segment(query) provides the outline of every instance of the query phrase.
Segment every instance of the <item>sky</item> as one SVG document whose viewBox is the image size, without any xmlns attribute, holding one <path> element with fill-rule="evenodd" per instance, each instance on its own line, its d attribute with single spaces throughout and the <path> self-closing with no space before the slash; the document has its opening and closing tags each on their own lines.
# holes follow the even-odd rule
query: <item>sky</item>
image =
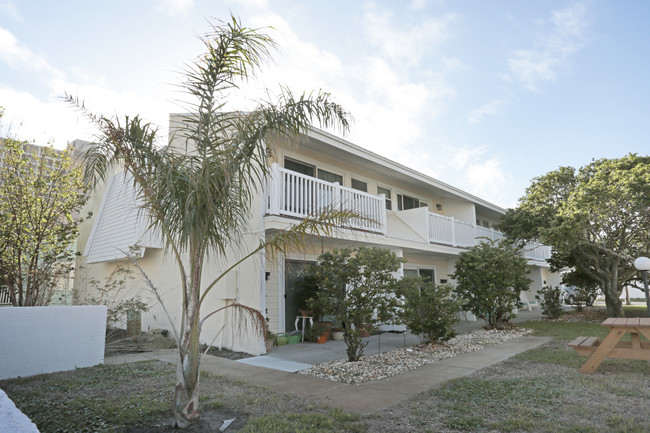
<svg viewBox="0 0 650 433">
<path fill-rule="evenodd" d="M 5 108 L 1 133 L 44 145 L 50 143 L 59 149 L 75 138 L 92 139 L 95 132 L 84 118 L 61 99 L 67 94 L 80 98 L 92 112 L 118 116 L 139 114 L 166 134 L 169 113 L 186 111 L 179 85 L 185 67 L 201 54 L 203 47 L 198 36 L 210 31 L 211 25 L 235 15 L 247 27 L 260 28 L 279 45 L 270 63 L 246 85 L 242 97 L 232 98 L 228 109 L 251 109 L 256 100 L 273 96 L 282 84 L 299 93 L 322 89 L 351 112 L 354 122 L 344 139 L 506 208 L 515 206 L 533 178 L 563 166 L 581 167 L 595 159 L 620 157 L 628 153 L 650 154 L 650 2 L 643 0 L 531 1 L 507 0 L 317 1 L 265 0 L 104 0 L 62 1 L 0 0 L 0 106 Z"/>
</svg>

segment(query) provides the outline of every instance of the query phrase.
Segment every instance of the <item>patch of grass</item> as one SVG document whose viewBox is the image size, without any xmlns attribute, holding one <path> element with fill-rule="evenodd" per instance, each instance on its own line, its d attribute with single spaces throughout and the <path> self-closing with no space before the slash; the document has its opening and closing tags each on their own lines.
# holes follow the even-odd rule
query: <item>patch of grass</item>
<svg viewBox="0 0 650 433">
<path fill-rule="evenodd" d="M 561 365 L 577 369 L 583 365 L 586 359 L 586 357 L 580 355 L 574 350 L 566 347 L 566 341 L 554 341 L 546 345 L 526 351 L 517 355 L 513 358 L 520 361 L 528 361 L 542 363 Z"/>
<path fill-rule="evenodd" d="M 311 413 L 306 414 L 296 413 L 287 413 L 267 415 L 251 419 L 242 431 L 244 433 L 262 432 L 291 433 L 298 432 L 303 433 L 340 432 L 363 433 L 366 429 L 357 417 L 336 409 L 332 409 L 327 413 L 321 413 L 317 414 Z"/>
<path fill-rule="evenodd" d="M 567 322 L 545 321 L 528 321 L 517 324 L 518 326 L 534 330 L 534 335 L 539 336 L 551 337 L 563 340 L 572 340 L 580 336 L 591 336 L 598 337 L 602 339 L 607 335 L 609 330 L 597 323 L 581 322 Z"/>
<path fill-rule="evenodd" d="M 483 428 L 485 424 L 482 418 L 474 416 L 453 415 L 448 417 L 447 418 L 444 425 L 449 428 L 462 431 L 473 431 L 479 428 Z"/>
<path fill-rule="evenodd" d="M 626 306 L 628 305 L 623 305 L 623 309 L 626 317 L 648 317 L 647 310 L 647 306 L 645 305 L 634 305 Z"/>
<path fill-rule="evenodd" d="M 640 421 L 636 419 L 631 418 L 620 415 L 611 415 L 606 419 L 606 423 L 609 428 L 609 431 L 613 433 L 644 433 L 650 431 L 650 422 L 646 421 Z"/>
<path fill-rule="evenodd" d="M 536 423 L 528 419 L 516 418 L 508 418 L 492 424 L 491 423 L 490 427 L 499 431 L 507 433 L 514 432 L 523 432 L 533 431 L 536 427 Z"/>
</svg>

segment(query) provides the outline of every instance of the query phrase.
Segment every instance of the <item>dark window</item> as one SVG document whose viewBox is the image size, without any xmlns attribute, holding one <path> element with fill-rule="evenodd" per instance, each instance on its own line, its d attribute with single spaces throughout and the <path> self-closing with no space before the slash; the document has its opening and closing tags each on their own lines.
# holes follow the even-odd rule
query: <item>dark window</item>
<svg viewBox="0 0 650 433">
<path fill-rule="evenodd" d="M 318 178 L 325 181 L 334 183 L 338 182 L 341 186 L 343 182 L 343 177 L 340 175 L 326 171 L 327 170 L 318 169 Z"/>
<path fill-rule="evenodd" d="M 419 269 L 419 275 L 425 279 L 426 280 L 435 283 L 435 271 L 432 269 Z"/>
<path fill-rule="evenodd" d="M 379 194 L 383 194 L 385 195 L 386 209 L 391 210 L 392 210 L 392 203 L 391 190 L 389 189 L 378 186 L 377 189 L 377 193 Z"/>
<path fill-rule="evenodd" d="M 367 192 L 367 183 L 353 178 L 351 180 L 351 187 L 354 189 L 359 190 L 365 192 Z"/>
<path fill-rule="evenodd" d="M 418 199 L 404 195 L 400 194 L 397 195 L 398 205 L 398 210 L 406 210 L 420 207 L 420 203 Z"/>
<path fill-rule="evenodd" d="M 314 166 L 304 163 L 286 158 L 285 159 L 284 164 L 284 168 L 290 170 L 303 174 L 313 177 L 315 176 L 314 170 Z"/>
</svg>

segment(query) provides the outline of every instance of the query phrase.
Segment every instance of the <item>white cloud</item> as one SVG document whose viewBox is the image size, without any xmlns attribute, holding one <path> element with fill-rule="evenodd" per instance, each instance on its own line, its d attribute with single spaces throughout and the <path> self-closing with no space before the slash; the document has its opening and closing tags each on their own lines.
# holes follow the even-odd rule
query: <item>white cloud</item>
<svg viewBox="0 0 650 433">
<path fill-rule="evenodd" d="M 242 5 L 247 7 L 251 7 L 261 9 L 267 9 L 268 7 L 268 0 L 228 0 L 229 3 L 233 3 Z"/>
<path fill-rule="evenodd" d="M 453 27 L 458 21 L 458 15 L 451 13 L 446 14 L 440 17 L 425 17 L 420 22 L 404 24 L 404 20 L 397 20 L 389 10 L 371 3 L 366 6 L 363 25 L 369 42 L 379 47 L 384 55 L 394 60 L 399 60 L 411 64 L 417 64 L 423 56 L 427 55 L 431 50 L 450 38 L 453 32 Z"/>
<path fill-rule="evenodd" d="M 499 202 L 502 195 L 503 188 L 506 183 L 506 176 L 503 170 L 501 161 L 497 157 L 493 157 L 485 161 L 477 162 L 468 164 L 465 170 L 465 177 L 470 187 L 470 192 L 478 196 L 493 202 Z"/>
<path fill-rule="evenodd" d="M 193 8 L 194 4 L 194 0 L 162 0 L 160 6 L 163 11 L 168 14 L 173 16 L 179 14 L 185 14 L 189 12 Z"/>
<path fill-rule="evenodd" d="M 23 46 L 11 32 L 1 27 L 0 28 L 0 60 L 8 64 L 11 68 L 27 70 L 33 72 L 48 74 L 55 78 L 61 77 L 62 73 L 57 69 L 51 66 L 46 59 L 33 53 L 28 47 Z"/>
<path fill-rule="evenodd" d="M 512 55 L 507 61 L 508 67 L 515 78 L 526 88 L 532 91 L 539 91 L 539 83 L 555 81 L 559 70 L 564 67 L 571 55 L 580 50 L 586 42 L 586 33 L 589 27 L 588 9 L 585 3 L 578 3 L 566 9 L 552 11 L 550 18 L 542 22 L 543 30 L 538 37 L 535 49 L 522 49 L 514 51 Z"/>
<path fill-rule="evenodd" d="M 56 147 L 63 148 L 69 140 L 76 138 L 89 139 L 92 134 L 88 124 L 79 114 L 65 104 L 61 98 L 66 93 L 83 98 L 90 110 L 96 113 L 110 115 L 117 113 L 148 113 L 147 119 L 161 126 L 163 133 L 168 122 L 168 113 L 174 108 L 159 96 L 162 92 L 153 97 L 111 89 L 105 78 L 72 66 L 72 78 L 25 46 L 13 34 L 0 27 L 0 62 L 4 62 L 14 69 L 35 74 L 34 85 L 38 81 L 45 86 L 46 96 L 36 96 L 30 92 L 13 88 L 0 84 L 0 100 L 5 110 L 2 126 L 6 129 L 10 127 L 14 135 L 18 138 L 44 144 L 53 140 Z"/>
<path fill-rule="evenodd" d="M 484 116 L 489 115 L 494 115 L 499 114 L 502 108 L 506 105 L 506 101 L 502 99 L 495 99 L 475 109 L 471 110 L 469 116 L 468 121 L 472 124 L 478 123 Z"/>
<path fill-rule="evenodd" d="M 23 18 L 15 4 L 10 0 L 0 0 L 0 12 L 8 16 L 16 21 L 21 22 L 23 21 Z"/>
</svg>

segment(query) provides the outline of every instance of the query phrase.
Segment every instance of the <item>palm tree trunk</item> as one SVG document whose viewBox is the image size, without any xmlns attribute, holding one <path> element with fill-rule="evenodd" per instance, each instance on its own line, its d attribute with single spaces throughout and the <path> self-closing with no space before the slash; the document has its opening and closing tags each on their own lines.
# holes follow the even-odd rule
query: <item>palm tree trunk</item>
<svg viewBox="0 0 650 433">
<path fill-rule="evenodd" d="M 200 332 L 200 288 L 203 260 L 203 250 L 196 247 L 197 243 L 190 243 L 190 279 L 189 290 L 184 307 L 184 314 L 185 322 L 183 328 L 177 363 L 177 384 L 175 390 L 175 396 L 172 408 L 178 428 L 185 428 L 199 419 L 199 408 L 198 391 L 200 367 L 200 344 L 199 340 Z"/>
</svg>

